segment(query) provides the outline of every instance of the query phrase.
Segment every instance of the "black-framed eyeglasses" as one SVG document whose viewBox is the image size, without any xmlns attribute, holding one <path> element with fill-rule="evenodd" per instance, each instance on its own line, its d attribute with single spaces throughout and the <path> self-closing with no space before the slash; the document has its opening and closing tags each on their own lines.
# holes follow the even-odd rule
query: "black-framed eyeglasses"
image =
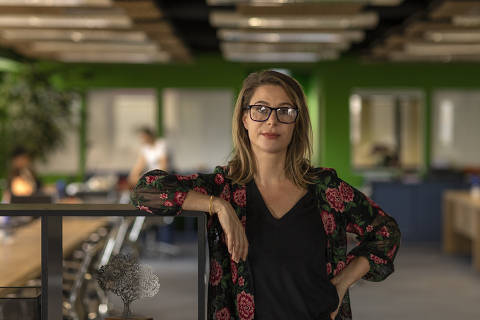
<svg viewBox="0 0 480 320">
<path fill-rule="evenodd" d="M 259 122 L 263 122 L 268 120 L 273 110 L 275 110 L 276 116 L 278 121 L 282 123 L 289 124 L 295 122 L 298 115 L 298 108 L 292 106 L 278 107 L 275 108 L 263 105 L 250 105 L 244 108 L 249 110 L 251 120 Z"/>
</svg>

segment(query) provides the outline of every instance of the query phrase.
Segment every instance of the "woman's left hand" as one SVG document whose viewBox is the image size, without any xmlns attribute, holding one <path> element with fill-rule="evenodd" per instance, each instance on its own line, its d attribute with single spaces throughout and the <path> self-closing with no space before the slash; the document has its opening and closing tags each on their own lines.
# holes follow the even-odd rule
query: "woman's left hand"
<svg viewBox="0 0 480 320">
<path fill-rule="evenodd" d="M 348 284 L 347 284 L 339 279 L 339 277 L 335 277 L 330 280 L 332 283 L 336 288 L 338 294 L 339 300 L 339 305 L 338 305 L 336 310 L 330 314 L 330 319 L 334 320 L 337 315 L 339 311 L 339 309 L 348 288 Z"/>
</svg>

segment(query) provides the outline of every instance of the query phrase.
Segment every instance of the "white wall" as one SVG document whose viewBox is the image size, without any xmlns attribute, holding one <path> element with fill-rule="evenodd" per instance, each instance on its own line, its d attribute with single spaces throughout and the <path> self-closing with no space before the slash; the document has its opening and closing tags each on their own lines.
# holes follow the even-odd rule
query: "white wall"
<svg viewBox="0 0 480 320">
<path fill-rule="evenodd" d="M 434 93 L 432 136 L 432 165 L 436 167 L 452 167 L 456 168 L 471 167 L 480 167 L 480 91 L 452 90 L 439 90 Z"/>
<path fill-rule="evenodd" d="M 73 102 L 72 107 L 72 125 L 64 130 L 65 137 L 63 145 L 53 152 L 48 154 L 45 162 L 39 161 L 35 162 L 35 167 L 38 173 L 45 174 L 70 174 L 74 175 L 78 173 L 79 167 L 79 137 L 80 115 L 81 102 L 80 97 L 76 97 Z"/>
<path fill-rule="evenodd" d="M 180 172 L 210 171 L 217 165 L 225 165 L 232 148 L 231 125 L 233 110 L 233 93 L 229 90 L 206 90 L 184 89 L 165 89 L 163 93 L 163 119 L 164 133 L 168 143 L 171 156 L 171 164 L 174 169 Z"/>
<path fill-rule="evenodd" d="M 87 172 L 106 172 L 119 171 L 128 172 L 134 164 L 137 158 L 141 141 L 137 132 L 138 128 L 146 126 L 156 129 L 157 125 L 157 97 L 154 89 L 126 89 L 124 90 L 94 90 L 89 92 L 87 106 L 87 156 L 86 166 Z"/>
</svg>

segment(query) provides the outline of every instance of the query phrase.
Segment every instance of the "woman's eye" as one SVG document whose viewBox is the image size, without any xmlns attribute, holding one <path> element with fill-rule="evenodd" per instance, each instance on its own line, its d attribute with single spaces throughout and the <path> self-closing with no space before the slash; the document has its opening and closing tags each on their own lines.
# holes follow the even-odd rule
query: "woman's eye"
<svg viewBox="0 0 480 320">
<path fill-rule="evenodd" d="M 267 113 L 268 112 L 268 108 L 264 106 L 259 106 L 255 109 L 257 109 L 257 112 L 263 113 Z"/>
</svg>

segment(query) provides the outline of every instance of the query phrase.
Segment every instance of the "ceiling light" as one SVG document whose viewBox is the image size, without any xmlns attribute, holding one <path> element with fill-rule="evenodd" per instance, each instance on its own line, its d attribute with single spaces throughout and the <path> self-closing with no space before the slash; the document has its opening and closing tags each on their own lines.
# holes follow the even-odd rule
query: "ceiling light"
<svg viewBox="0 0 480 320">
<path fill-rule="evenodd" d="M 98 7 L 107 7 L 112 6 L 112 0 L 0 0 L 0 6 L 50 6 L 73 7 L 79 6 Z"/>
<path fill-rule="evenodd" d="M 458 26 L 471 27 L 480 26 L 480 15 L 457 15 L 452 17 L 452 21 L 453 25 Z"/>
<path fill-rule="evenodd" d="M 158 45 L 151 43 L 142 43 L 138 44 L 124 43 L 110 43 L 96 42 L 80 43 L 60 41 L 34 41 L 25 45 L 30 50 L 36 52 L 49 52 L 72 51 L 84 52 L 88 51 L 123 52 L 130 52 L 153 53 L 158 52 Z"/>
<path fill-rule="evenodd" d="M 427 55 L 471 55 L 480 54 L 480 44 L 442 44 L 423 42 L 413 42 L 405 44 L 404 49 L 407 54 L 422 56 Z"/>
<path fill-rule="evenodd" d="M 463 43 L 467 42 L 480 42 L 480 29 L 475 30 L 455 31 L 428 31 L 424 33 L 424 38 L 427 40 L 437 42 L 459 42 Z"/>
<path fill-rule="evenodd" d="M 117 52 L 103 53 L 91 52 L 87 53 L 69 52 L 64 52 L 56 55 L 56 59 L 65 62 L 91 62 L 114 63 L 148 63 L 167 62 L 170 60 L 170 56 L 167 52 L 147 53 L 137 53 Z"/>
<path fill-rule="evenodd" d="M 118 31 L 96 30 L 73 30 L 51 29 L 4 29 L 0 31 L 0 39 L 4 39 L 10 42 L 34 40 L 59 40 L 79 42 L 84 41 L 96 41 L 119 42 L 144 42 L 149 40 L 144 32 L 134 31 Z"/>
<path fill-rule="evenodd" d="M 242 62 L 317 62 L 321 60 L 330 60 L 338 58 L 338 53 L 334 52 L 323 53 L 307 52 L 267 52 L 259 53 L 237 52 L 223 52 L 224 58 L 231 61 Z"/>
<path fill-rule="evenodd" d="M 235 12 L 225 11 L 215 11 L 210 14 L 210 23 L 215 27 L 251 28 L 266 29 L 343 29 L 366 28 L 371 28 L 377 25 L 378 21 L 378 15 L 373 12 L 351 15 L 343 15 L 287 16 L 276 17 L 270 16 L 255 17 L 243 16 Z"/>
<path fill-rule="evenodd" d="M 480 61 L 480 55 L 450 55 L 446 54 L 438 55 L 413 55 L 402 51 L 397 52 L 392 52 L 388 53 L 387 57 L 392 61 L 419 62 L 423 61 L 440 62 L 462 61 L 465 62 L 476 62 Z"/>
<path fill-rule="evenodd" d="M 234 42 L 224 42 L 220 44 L 220 45 L 223 50 L 239 52 L 285 52 L 289 51 L 310 52 L 319 52 L 327 49 L 344 50 L 348 49 L 349 44 L 345 43 L 331 44 L 307 43 L 256 43 Z"/>
<path fill-rule="evenodd" d="M 0 27 L 19 27 L 68 28 L 128 28 L 132 26 L 131 20 L 127 16 L 115 14 L 111 15 L 103 14 L 101 16 L 97 15 L 84 16 L 54 15 L 0 15 Z"/>
<path fill-rule="evenodd" d="M 230 41 L 259 42 L 289 42 L 296 43 L 294 42 L 305 43 L 336 43 L 354 41 L 361 41 L 364 37 L 364 32 L 356 30 L 348 31 L 336 31 L 314 32 L 293 32 L 289 31 L 279 32 L 265 32 L 225 29 L 221 29 L 217 31 L 218 37 L 223 40 Z"/>
<path fill-rule="evenodd" d="M 323 3 L 321 2 L 331 3 L 333 0 L 207 0 L 207 4 L 212 5 L 223 5 L 246 4 L 267 4 L 269 5 L 276 4 L 305 3 Z M 366 4 L 382 6 L 395 6 L 400 4 L 404 0 L 336 0 L 335 3 L 348 2 L 352 2 Z"/>
</svg>

